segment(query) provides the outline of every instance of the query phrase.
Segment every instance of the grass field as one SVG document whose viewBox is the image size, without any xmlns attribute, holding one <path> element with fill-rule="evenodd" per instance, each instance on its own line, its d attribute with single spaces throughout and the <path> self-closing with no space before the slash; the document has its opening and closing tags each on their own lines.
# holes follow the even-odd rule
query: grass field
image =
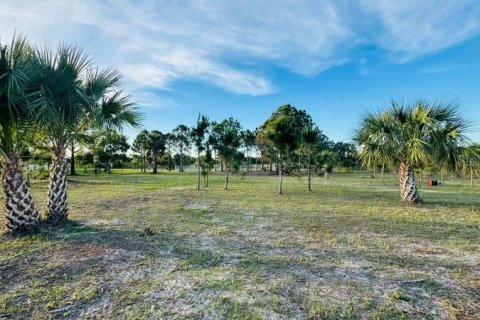
<svg viewBox="0 0 480 320">
<path fill-rule="evenodd" d="M 181 174 L 162 172 L 158 175 L 130 173 L 69 178 L 70 224 L 54 230 L 44 228 L 36 233 L 20 236 L 0 235 L 0 318 L 17 318 L 182 319 L 186 318 L 237 319 L 480 319 L 480 187 L 469 188 L 468 181 L 450 181 L 439 187 L 420 187 L 424 203 L 417 207 L 404 207 L 399 200 L 399 190 L 393 176 L 388 177 L 384 187 L 380 178 L 371 179 L 365 174 L 335 174 L 329 179 L 315 178 L 312 192 L 308 192 L 305 178 L 288 177 L 285 181 L 285 196 L 276 195 L 277 177 L 232 176 L 229 191 L 224 191 L 222 175 L 211 176 L 211 187 L 197 192 L 194 173 Z M 37 205 L 41 206 L 46 195 L 46 181 L 33 181 L 32 186 Z M 2 215 L 0 232 L 6 232 Z M 153 234 L 143 234 L 145 227 L 150 228 Z"/>
</svg>

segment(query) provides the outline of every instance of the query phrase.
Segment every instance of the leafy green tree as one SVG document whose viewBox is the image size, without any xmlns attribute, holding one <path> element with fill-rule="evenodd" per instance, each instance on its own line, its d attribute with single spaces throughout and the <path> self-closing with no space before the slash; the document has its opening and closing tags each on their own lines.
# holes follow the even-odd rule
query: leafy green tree
<svg viewBox="0 0 480 320">
<path fill-rule="evenodd" d="M 314 151 L 315 145 L 317 144 L 319 135 L 320 135 L 320 131 L 317 127 L 313 126 L 302 128 L 301 135 L 302 144 L 306 147 L 307 151 L 307 166 L 308 174 L 307 172 L 308 180 L 308 190 L 312 192 L 311 185 L 311 161 L 312 155 Z"/>
<path fill-rule="evenodd" d="M 157 130 L 152 130 L 147 134 L 148 142 L 148 154 L 152 160 L 153 168 L 153 174 L 157 174 L 158 170 L 158 164 L 159 158 L 164 151 L 165 153 L 166 147 L 166 142 L 165 135 L 161 132 Z"/>
<path fill-rule="evenodd" d="M 45 143 L 52 153 L 52 161 L 49 184 L 47 221 L 55 224 L 66 220 L 68 212 L 67 203 L 66 156 L 67 149 L 78 134 L 88 128 L 120 128 L 124 125 L 138 126 L 139 122 L 139 115 L 134 109 L 129 97 L 124 95 L 118 88 L 120 84 L 120 77 L 118 73 L 110 69 L 100 70 L 93 68 L 87 55 L 77 48 L 70 45 L 61 45 L 55 53 L 47 49 L 37 51 L 37 58 L 43 67 L 41 83 L 42 89 L 42 111 L 38 117 L 46 137 Z"/>
<path fill-rule="evenodd" d="M 4 210 L 6 217 L 6 227 L 11 231 L 26 229 L 36 226 L 39 222 L 39 215 L 30 192 L 27 180 L 23 174 L 20 154 L 24 146 L 25 139 L 34 131 L 36 115 L 35 109 L 38 105 L 37 99 L 40 88 L 37 82 L 41 73 L 41 66 L 37 63 L 33 50 L 24 38 L 14 37 L 9 45 L 0 44 L 0 156 L 2 160 L 2 172 L 1 177 L 3 188 L 4 202 Z"/>
<path fill-rule="evenodd" d="M 232 163 L 236 154 L 237 153 L 242 141 L 241 133 L 242 127 L 238 121 L 230 117 L 217 124 L 212 128 L 212 132 L 216 137 L 218 148 L 219 155 L 224 159 L 226 168 L 225 169 L 225 182 L 224 189 L 227 190 L 228 188 L 229 176 L 229 169 L 232 170 Z"/>
<path fill-rule="evenodd" d="M 248 129 L 241 132 L 242 142 L 246 153 L 247 161 L 247 172 L 250 172 L 251 168 L 251 155 L 250 153 L 255 149 L 256 145 L 256 137 L 257 133 Z"/>
<path fill-rule="evenodd" d="M 168 171 L 170 171 L 175 168 L 174 167 L 172 153 L 172 149 L 175 143 L 176 139 L 174 134 L 172 133 L 166 133 L 165 136 L 165 141 L 167 153 L 165 156 L 166 156 Z"/>
<path fill-rule="evenodd" d="M 357 167 L 358 161 L 358 153 L 355 145 L 351 143 L 342 142 L 338 142 L 333 145 L 333 149 L 337 154 L 337 161 L 336 165 L 344 168 L 348 170 L 353 170 Z M 380 164 L 382 163 L 377 163 Z"/>
<path fill-rule="evenodd" d="M 208 118 L 204 115 L 199 115 L 196 125 L 191 128 L 190 132 L 191 138 L 196 149 L 197 153 L 197 169 L 198 173 L 197 182 L 197 190 L 200 190 L 201 170 L 201 159 L 200 154 L 204 151 L 205 147 L 205 137 L 208 132 L 209 126 L 209 122 Z"/>
<path fill-rule="evenodd" d="M 190 136 L 191 138 L 190 128 L 185 125 L 181 124 L 180 124 L 171 132 L 174 136 L 174 140 L 180 155 L 180 162 L 179 171 L 182 172 L 184 171 L 184 161 L 185 153 L 188 149 L 190 145 Z"/>
<path fill-rule="evenodd" d="M 376 112 L 369 112 L 364 115 L 360 126 L 355 135 L 355 139 L 362 147 L 359 155 L 363 165 L 368 166 L 378 163 L 379 159 L 383 160 L 389 165 L 399 167 L 399 175 L 401 196 L 404 203 L 415 204 L 420 202 L 414 174 L 414 168 L 424 166 L 431 162 L 439 162 L 447 154 L 451 154 L 451 162 L 457 162 L 461 151 L 467 140 L 464 134 L 469 125 L 461 116 L 457 105 L 453 103 L 429 102 L 420 100 L 410 104 L 393 102 L 389 109 Z"/>
<path fill-rule="evenodd" d="M 135 154 L 139 156 L 141 162 L 142 172 L 146 172 L 147 157 L 147 153 L 149 149 L 149 147 L 148 130 L 142 130 L 136 137 L 133 142 L 132 146 L 132 150 Z"/>
<path fill-rule="evenodd" d="M 111 167 L 120 167 L 127 159 L 126 152 L 129 150 L 130 146 L 127 141 L 127 137 L 118 131 L 112 130 L 107 130 L 96 130 L 91 135 L 91 143 L 89 144 L 89 148 L 94 156 L 98 158 L 99 162 L 103 164 L 105 172 L 111 172 Z"/>
<path fill-rule="evenodd" d="M 317 165 L 320 169 L 324 171 L 324 177 L 328 179 L 329 177 L 329 173 L 331 173 L 336 163 L 338 163 L 338 154 L 334 151 L 331 149 L 325 149 L 316 154 L 316 161 Z"/>
<path fill-rule="evenodd" d="M 312 126 L 313 122 L 310 116 L 303 110 L 299 110 L 288 104 L 280 106 L 262 126 L 259 131 L 265 131 L 265 136 L 274 148 L 278 156 L 279 188 L 279 194 L 283 194 L 283 174 L 285 157 L 297 149 L 301 141 L 301 130 L 306 127 Z"/>
</svg>

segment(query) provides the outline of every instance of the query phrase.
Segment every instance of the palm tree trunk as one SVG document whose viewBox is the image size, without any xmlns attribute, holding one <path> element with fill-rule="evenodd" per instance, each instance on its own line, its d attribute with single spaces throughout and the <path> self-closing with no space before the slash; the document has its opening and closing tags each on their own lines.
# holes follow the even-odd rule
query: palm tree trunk
<svg viewBox="0 0 480 320">
<path fill-rule="evenodd" d="M 399 173 L 400 187 L 402 199 L 405 203 L 410 204 L 416 204 L 420 202 L 420 200 L 415 180 L 414 172 L 413 168 L 406 163 L 402 162 L 399 168 Z"/>
<path fill-rule="evenodd" d="M 311 155 L 309 151 L 308 158 L 308 190 L 311 191 L 312 191 L 311 186 Z"/>
<path fill-rule="evenodd" d="M 4 209 L 6 217 L 6 228 L 11 231 L 28 229 L 37 226 L 39 223 L 39 215 L 36 209 L 31 195 L 29 189 L 28 183 L 21 170 L 21 165 L 20 158 L 12 153 L 8 155 L 4 155 L 2 163 L 2 168 L 3 168 L 1 177 L 3 186 L 4 204 Z"/>
<path fill-rule="evenodd" d="M 280 155 L 279 166 L 278 170 L 279 172 L 279 194 L 283 194 L 283 180 L 282 169 L 283 161 L 282 163 L 282 158 Z"/>
<path fill-rule="evenodd" d="M 53 224 L 57 224 L 67 220 L 68 213 L 67 202 L 67 190 L 66 167 L 65 151 L 64 148 L 57 148 L 52 155 L 52 163 L 50 171 L 47 210 L 47 221 Z"/>
<path fill-rule="evenodd" d="M 76 176 L 75 163 L 75 149 L 74 151 L 75 146 L 75 142 L 73 141 L 72 140 L 71 147 L 71 162 L 70 175 L 74 176 L 75 174 Z"/>
</svg>

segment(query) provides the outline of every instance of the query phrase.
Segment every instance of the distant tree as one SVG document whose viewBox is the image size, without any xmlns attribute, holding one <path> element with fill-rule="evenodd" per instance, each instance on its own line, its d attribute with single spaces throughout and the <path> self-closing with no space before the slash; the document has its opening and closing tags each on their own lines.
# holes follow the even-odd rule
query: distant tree
<svg viewBox="0 0 480 320">
<path fill-rule="evenodd" d="M 262 126 L 260 130 L 265 131 L 265 135 L 275 149 L 278 155 L 279 189 L 279 194 L 283 194 L 283 172 L 285 157 L 289 154 L 295 151 L 301 141 L 301 130 L 306 127 L 313 125 L 313 121 L 309 115 L 303 110 L 299 110 L 288 104 L 280 106 Z"/>
<path fill-rule="evenodd" d="M 147 154 L 151 157 L 153 168 L 153 174 L 157 174 L 158 170 L 158 164 L 159 158 L 166 148 L 166 144 L 165 135 L 161 132 L 157 130 L 153 130 L 148 133 L 147 137 L 148 139 L 148 150 Z"/>
<path fill-rule="evenodd" d="M 173 166 L 172 149 L 175 144 L 176 140 L 176 138 L 174 134 L 172 133 L 166 133 L 165 136 L 165 141 L 167 153 L 167 163 L 168 171 L 171 171 Z"/>
<path fill-rule="evenodd" d="M 255 143 L 260 153 L 261 165 L 261 170 L 266 170 L 264 166 L 265 166 L 266 162 L 270 162 L 270 167 L 269 171 L 271 172 L 271 167 L 272 159 L 276 158 L 277 154 L 275 148 L 272 143 L 267 136 L 267 132 L 266 128 L 262 126 L 261 128 L 257 130 L 255 139 Z"/>
<path fill-rule="evenodd" d="M 316 154 L 316 163 L 320 170 L 323 170 L 324 174 L 324 177 L 328 179 L 329 177 L 329 173 L 331 173 L 334 167 L 338 162 L 338 154 L 333 150 L 329 149 L 325 149 Z"/>
<path fill-rule="evenodd" d="M 209 122 L 208 118 L 204 115 L 199 115 L 196 125 L 190 129 L 191 138 L 196 149 L 197 153 L 197 163 L 198 161 L 197 169 L 198 173 L 197 184 L 197 190 L 200 190 L 201 168 L 201 159 L 200 154 L 204 151 L 205 147 L 205 135 L 207 134 L 209 126 Z"/>
<path fill-rule="evenodd" d="M 179 152 L 180 156 L 180 162 L 179 171 L 183 172 L 184 170 L 184 156 L 190 145 L 190 140 L 191 136 L 190 129 L 185 125 L 181 124 L 176 127 L 172 132 L 174 136 L 174 140 Z"/>
<path fill-rule="evenodd" d="M 241 131 L 242 129 L 240 123 L 236 120 L 232 118 L 228 118 L 217 124 L 212 128 L 212 131 L 217 138 L 218 144 L 218 151 L 220 156 L 224 159 L 226 168 L 225 169 L 225 182 L 224 189 L 227 190 L 228 188 L 229 176 L 229 168 L 232 169 L 232 163 L 234 158 L 238 151 L 238 149 L 241 145 Z"/>
<path fill-rule="evenodd" d="M 111 172 L 111 168 L 122 166 L 122 163 L 126 161 L 127 158 L 126 153 L 130 147 L 127 141 L 127 137 L 118 131 L 112 130 L 95 130 L 90 136 L 91 142 L 88 146 L 94 157 L 96 157 L 103 166 L 106 172 Z"/>
<path fill-rule="evenodd" d="M 253 151 L 256 146 L 256 133 L 257 132 L 246 129 L 248 130 L 241 131 L 243 132 L 241 133 L 243 145 L 245 149 L 247 160 L 247 172 L 250 172 L 251 168 L 251 156 L 250 152 Z"/>
<path fill-rule="evenodd" d="M 442 162 L 441 158 L 450 153 L 452 163 L 458 161 L 462 149 L 465 145 L 467 140 L 464 134 L 469 125 L 460 114 L 457 105 L 453 103 L 444 104 L 440 102 L 430 103 L 421 99 L 411 104 L 401 104 L 393 101 L 391 107 L 385 110 L 366 113 L 359 128 L 356 132 L 355 139 L 360 145 L 361 149 L 359 156 L 365 166 L 373 165 L 379 158 L 383 158 L 389 166 L 399 166 L 399 175 L 402 200 L 408 204 L 417 204 L 420 200 L 414 174 L 414 167 L 422 167 L 431 162 Z"/>
<path fill-rule="evenodd" d="M 147 153 L 150 148 L 149 143 L 148 130 L 142 130 L 136 137 L 132 145 L 132 151 L 139 156 L 139 157 L 141 161 L 142 172 L 146 172 L 147 154 Z"/>
<path fill-rule="evenodd" d="M 358 164 L 358 153 L 355 145 L 351 143 L 342 142 L 338 142 L 334 144 L 333 149 L 338 155 L 337 160 L 337 165 L 341 167 L 345 168 L 349 170 L 353 170 Z M 377 163 L 380 164 L 382 163 Z"/>
<path fill-rule="evenodd" d="M 205 176 L 205 187 L 209 187 L 209 173 L 211 169 L 215 163 L 215 159 L 212 155 L 213 148 L 213 144 L 212 143 L 213 139 L 211 139 L 212 136 L 210 135 L 205 144 L 205 154 L 203 164 L 204 162 L 204 167 L 203 165 Z"/>
<path fill-rule="evenodd" d="M 315 145 L 317 144 L 318 138 L 320 134 L 320 130 L 316 127 L 314 126 L 310 126 L 302 129 L 301 142 L 305 147 L 307 151 L 307 166 L 308 174 L 307 172 L 308 180 L 308 190 L 312 192 L 311 185 L 311 161 L 312 155 L 314 151 Z"/>
</svg>

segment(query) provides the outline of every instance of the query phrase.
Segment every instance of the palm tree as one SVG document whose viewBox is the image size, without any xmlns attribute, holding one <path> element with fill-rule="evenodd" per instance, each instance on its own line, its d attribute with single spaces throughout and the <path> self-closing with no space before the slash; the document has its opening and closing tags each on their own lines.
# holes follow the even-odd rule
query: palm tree
<svg viewBox="0 0 480 320">
<path fill-rule="evenodd" d="M 66 150 L 78 134 L 88 128 L 120 128 L 125 124 L 135 126 L 139 125 L 139 115 L 134 109 L 129 97 L 124 95 L 118 88 L 121 78 L 118 73 L 110 69 L 100 70 L 92 68 L 88 56 L 72 45 L 61 45 L 55 54 L 48 50 L 38 50 L 37 55 L 40 62 L 44 67 L 42 78 L 43 96 L 43 103 L 39 116 L 46 138 L 46 144 L 52 153 L 52 163 L 49 180 L 47 221 L 55 224 L 66 220 L 68 212 L 67 203 Z"/>
<path fill-rule="evenodd" d="M 157 174 L 158 170 L 158 159 L 160 155 L 160 154 L 164 152 L 166 148 L 166 142 L 165 135 L 161 132 L 157 130 L 152 130 L 154 131 L 149 132 L 147 136 L 148 141 L 149 153 L 152 159 L 153 165 L 153 174 Z"/>
<path fill-rule="evenodd" d="M 29 190 L 28 183 L 22 172 L 20 154 L 24 141 L 31 132 L 35 123 L 33 109 L 36 104 L 38 89 L 37 82 L 41 69 L 34 56 L 34 52 L 25 39 L 21 37 L 14 37 L 10 45 L 4 46 L 0 43 L 0 156 L 2 160 L 2 180 L 4 199 L 4 209 L 6 216 L 6 227 L 11 231 L 30 228 L 39 224 L 39 215 Z"/>
<path fill-rule="evenodd" d="M 417 204 L 420 200 L 414 176 L 414 168 L 424 166 L 431 162 L 446 163 L 443 159 L 447 154 L 451 165 L 458 161 L 458 156 L 467 139 L 464 134 L 469 125 L 461 116 L 455 103 L 429 102 L 422 100 L 410 104 L 400 104 L 394 101 L 388 110 L 366 113 L 363 117 L 360 128 L 356 131 L 354 139 L 361 145 L 359 156 L 364 166 L 369 166 L 383 162 L 392 166 L 398 166 L 401 195 L 403 202 L 410 204 Z"/>
</svg>

